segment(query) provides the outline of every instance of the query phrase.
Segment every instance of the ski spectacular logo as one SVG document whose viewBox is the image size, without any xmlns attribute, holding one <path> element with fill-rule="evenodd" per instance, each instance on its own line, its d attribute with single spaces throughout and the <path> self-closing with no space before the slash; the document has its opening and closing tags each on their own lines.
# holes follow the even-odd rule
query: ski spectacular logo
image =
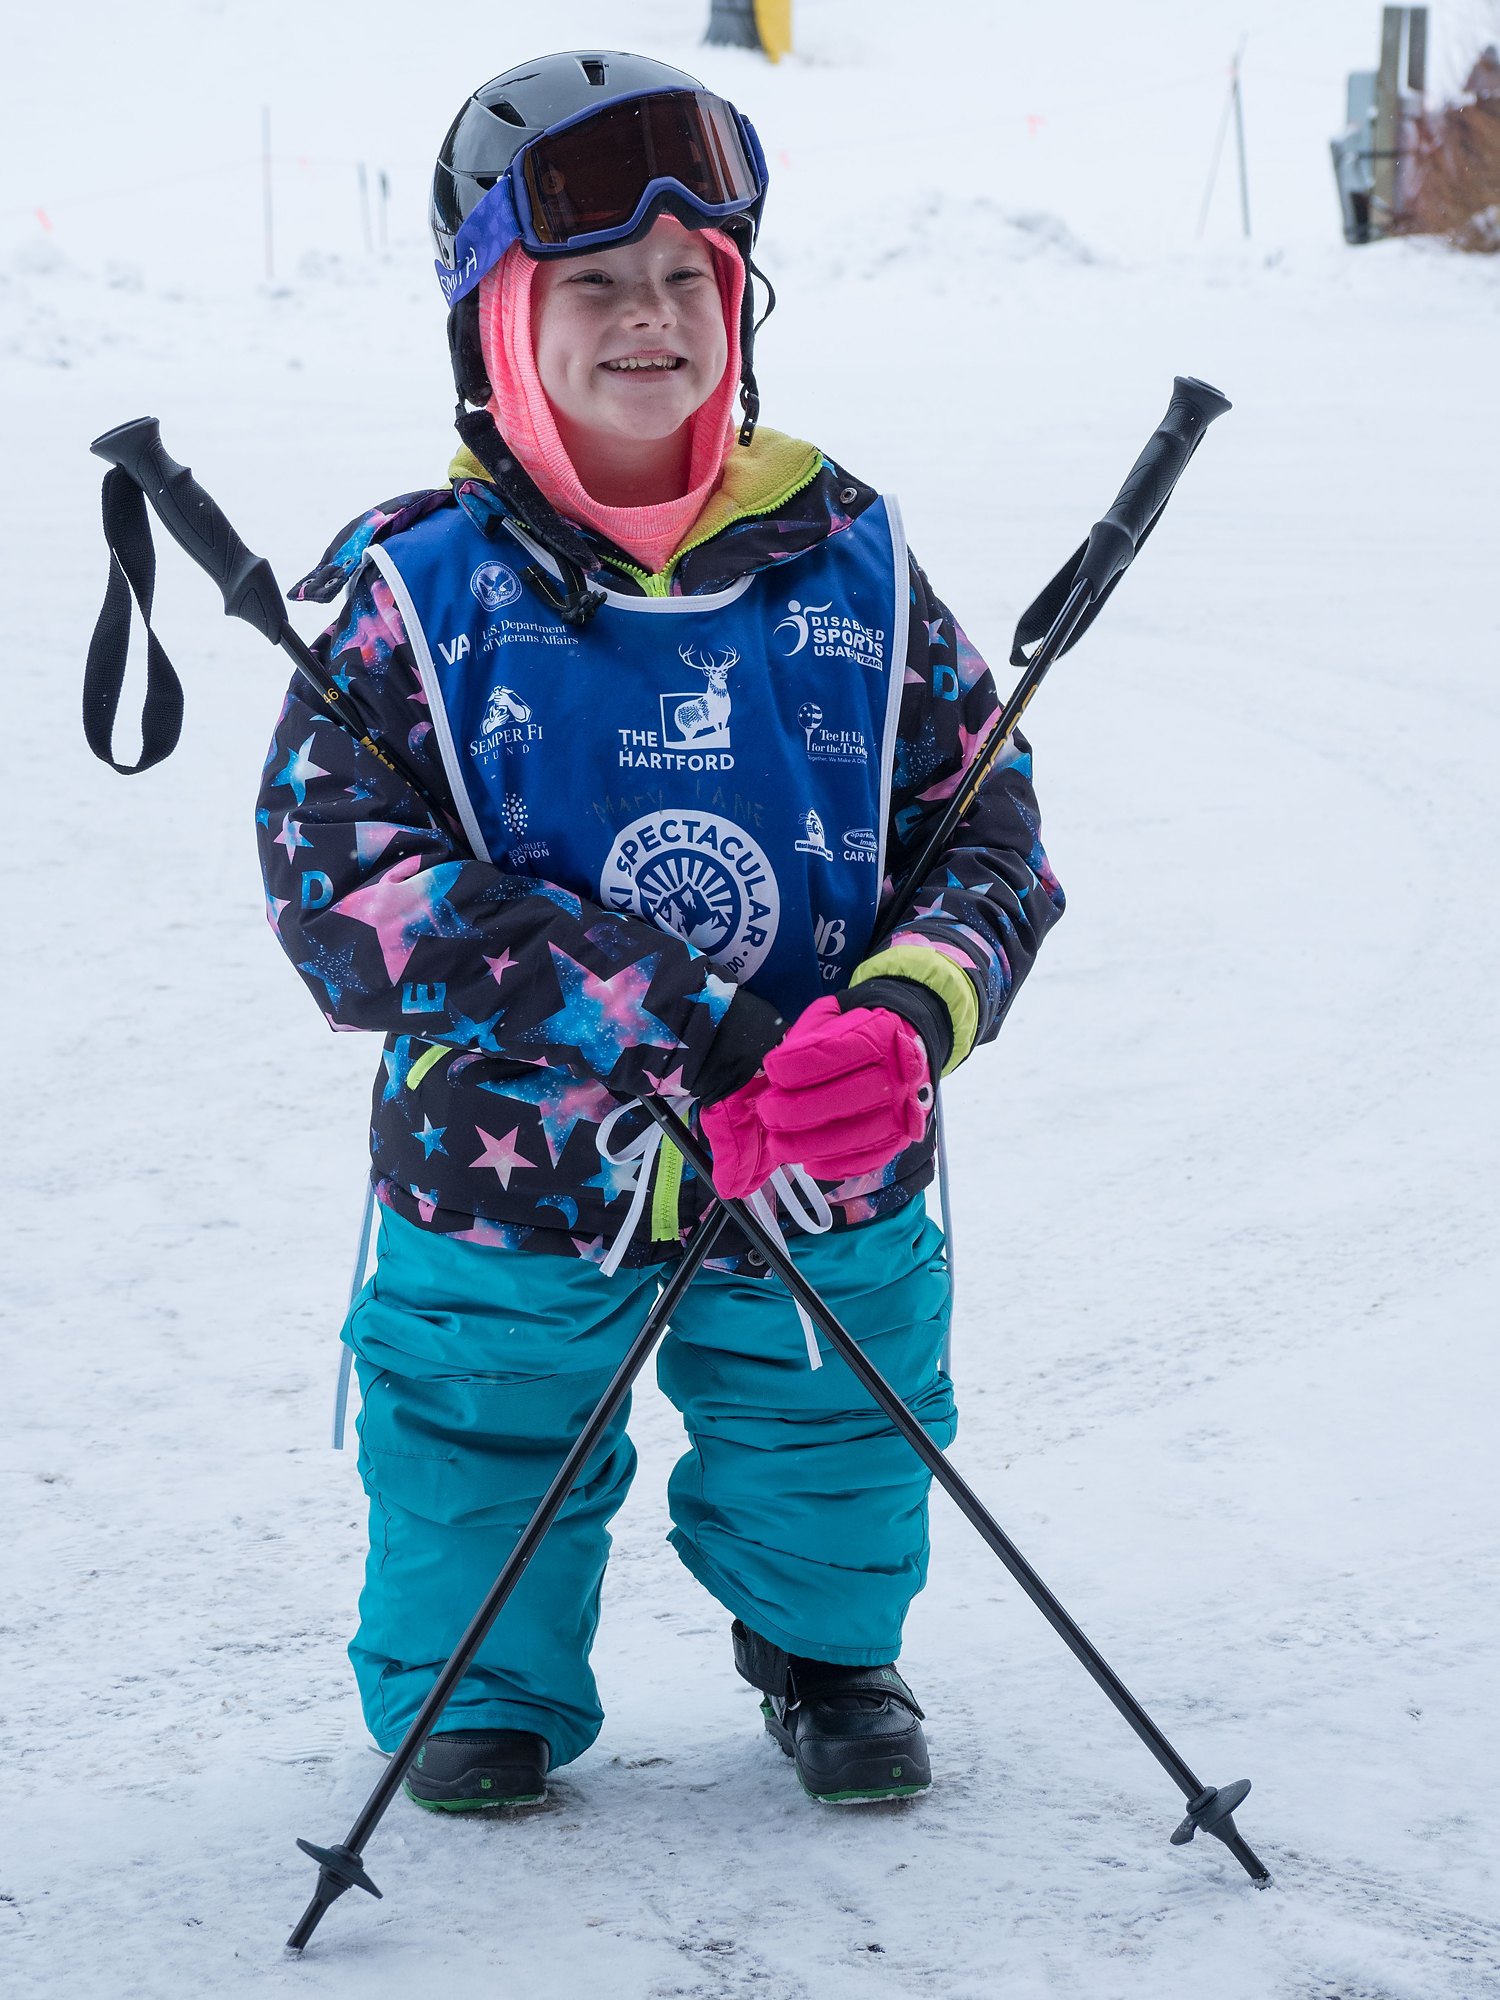
<svg viewBox="0 0 1500 2000">
<path fill-rule="evenodd" d="M 775 942 L 780 916 L 780 892 L 768 857 L 751 835 L 723 816 L 686 810 L 655 811 L 633 821 L 617 835 L 601 874 L 601 899 L 608 909 L 644 916 L 712 958 L 737 981 L 751 977 L 764 962 Z"/>
<path fill-rule="evenodd" d="M 491 560 L 478 566 L 470 578 L 470 590 L 484 609 L 493 612 L 498 611 L 517 601 L 521 595 L 522 586 L 514 572 L 503 562 Z"/>
<path fill-rule="evenodd" d="M 871 628 L 851 613 L 836 610 L 831 603 L 813 605 L 792 597 L 788 602 L 788 615 L 773 627 L 773 635 L 789 635 L 784 657 L 793 658 L 807 651 L 815 659 L 850 660 L 879 673 L 884 668 L 887 633 L 883 629 Z"/>
</svg>

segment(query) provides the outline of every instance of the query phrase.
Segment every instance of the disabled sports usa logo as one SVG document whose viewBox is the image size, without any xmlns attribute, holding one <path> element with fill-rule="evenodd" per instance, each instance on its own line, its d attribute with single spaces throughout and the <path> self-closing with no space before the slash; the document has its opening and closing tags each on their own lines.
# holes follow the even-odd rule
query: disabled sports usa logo
<svg viewBox="0 0 1500 2000">
<path fill-rule="evenodd" d="M 887 634 L 883 628 L 872 628 L 849 612 L 837 610 L 831 602 L 816 605 L 793 598 L 788 601 L 787 615 L 773 627 L 773 636 L 787 634 L 784 656 L 789 659 L 805 653 L 817 660 L 849 660 L 879 673 L 884 668 Z"/>
</svg>

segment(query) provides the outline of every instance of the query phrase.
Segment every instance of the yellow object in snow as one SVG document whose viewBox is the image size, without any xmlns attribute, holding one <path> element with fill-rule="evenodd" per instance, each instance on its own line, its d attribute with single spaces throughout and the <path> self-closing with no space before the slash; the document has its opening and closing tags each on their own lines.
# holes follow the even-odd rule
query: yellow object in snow
<svg viewBox="0 0 1500 2000">
<path fill-rule="evenodd" d="M 773 62 L 778 62 L 782 56 L 792 51 L 792 0 L 754 0 L 754 12 L 757 31 L 764 50 Z"/>
</svg>

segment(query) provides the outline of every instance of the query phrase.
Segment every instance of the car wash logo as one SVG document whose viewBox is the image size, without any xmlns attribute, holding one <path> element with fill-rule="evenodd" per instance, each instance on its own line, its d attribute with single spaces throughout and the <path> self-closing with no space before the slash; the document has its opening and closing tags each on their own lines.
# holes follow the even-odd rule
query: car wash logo
<svg viewBox="0 0 1500 2000">
<path fill-rule="evenodd" d="M 851 728 L 830 728 L 826 726 L 823 711 L 816 703 L 806 702 L 798 709 L 798 721 L 804 735 L 809 760 L 815 763 L 856 765 L 868 763 L 869 754 L 868 741 L 863 731 Z"/>
<path fill-rule="evenodd" d="M 718 652 L 680 646 L 678 654 L 684 665 L 705 677 L 702 689 L 691 688 L 659 695 L 659 729 L 620 729 L 619 766 L 629 769 L 701 772 L 730 770 L 734 767 L 730 735 L 731 701 L 727 678 L 741 656 L 733 648 Z"/>
<path fill-rule="evenodd" d="M 532 721 L 532 709 L 513 689 L 498 683 L 491 690 L 477 737 L 468 745 L 471 757 L 482 763 L 492 762 L 508 750 L 529 753 L 532 746 L 543 739 L 543 726 Z"/>
<path fill-rule="evenodd" d="M 642 915 L 710 957 L 737 980 L 749 978 L 762 966 L 774 943 L 780 918 L 780 894 L 771 864 L 758 842 L 732 821 L 717 815 L 683 811 L 656 811 L 634 821 L 617 835 L 601 874 L 601 899 L 610 910 Z"/>
<path fill-rule="evenodd" d="M 503 562 L 492 560 L 479 565 L 470 578 L 470 590 L 485 611 L 496 612 L 515 602 L 521 595 L 522 586 L 514 572 Z"/>
<path fill-rule="evenodd" d="M 887 633 L 883 629 L 871 628 L 849 613 L 836 610 L 831 603 L 819 605 L 805 604 L 794 598 L 788 602 L 788 615 L 773 628 L 774 635 L 788 635 L 785 657 L 790 658 L 806 653 L 819 660 L 848 660 L 878 672 L 884 668 Z"/>
<path fill-rule="evenodd" d="M 845 828 L 843 835 L 843 858 L 845 862 L 866 862 L 872 865 L 878 865 L 879 847 L 874 828 Z"/>
</svg>

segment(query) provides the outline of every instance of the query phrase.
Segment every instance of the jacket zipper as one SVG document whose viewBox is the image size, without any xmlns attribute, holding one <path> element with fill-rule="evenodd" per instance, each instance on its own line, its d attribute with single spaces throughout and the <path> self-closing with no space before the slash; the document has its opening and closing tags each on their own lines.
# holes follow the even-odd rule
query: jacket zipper
<svg viewBox="0 0 1500 2000">
<path fill-rule="evenodd" d="M 667 567 L 657 573 L 648 573 L 638 566 L 606 554 L 601 558 L 609 566 L 636 579 L 640 584 L 644 595 L 655 598 L 669 597 L 671 576 L 688 555 L 745 521 L 763 518 L 777 511 L 813 483 L 822 467 L 822 455 L 805 476 L 763 505 L 739 511 L 718 527 L 690 542 L 676 553 Z"/>
</svg>

